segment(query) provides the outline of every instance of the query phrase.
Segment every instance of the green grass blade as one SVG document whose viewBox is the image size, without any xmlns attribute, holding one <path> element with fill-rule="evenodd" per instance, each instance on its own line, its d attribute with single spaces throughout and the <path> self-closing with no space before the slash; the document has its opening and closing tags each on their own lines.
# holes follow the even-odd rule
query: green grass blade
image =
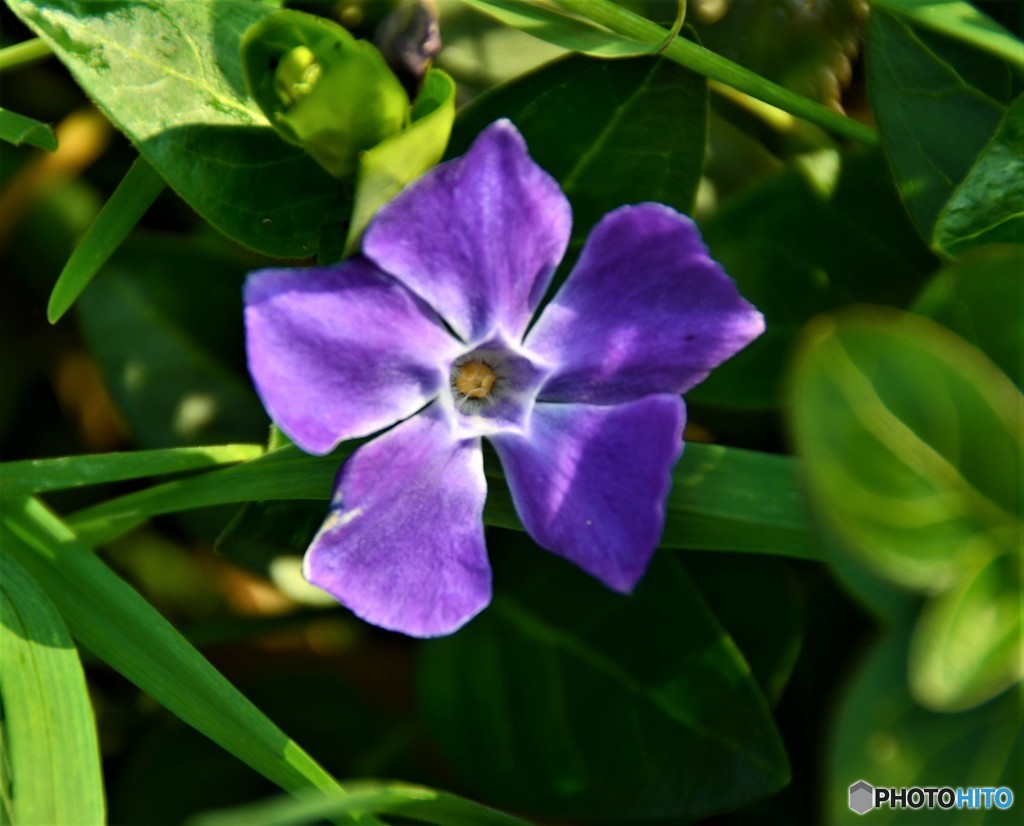
<svg viewBox="0 0 1024 826">
<path fill-rule="evenodd" d="M 52 51 L 47 43 L 40 38 L 34 38 L 0 49 L 0 72 L 21 67 L 28 64 L 45 58 L 52 54 Z"/>
<path fill-rule="evenodd" d="M 76 640 L 175 714 L 285 790 L 292 792 L 319 790 L 342 794 L 341 788 L 325 770 L 240 693 L 147 602 L 75 538 L 65 524 L 36 499 L 6 499 L 2 516 L 4 551 L 22 565 L 56 605 Z"/>
<path fill-rule="evenodd" d="M 28 117 L 0 108 L 0 139 L 17 146 L 26 144 L 50 151 L 57 149 L 57 138 L 53 131 L 48 125 Z"/>
<path fill-rule="evenodd" d="M 424 787 L 394 783 L 358 783 L 345 787 L 351 790 L 346 796 L 299 800 L 282 798 L 199 816 L 189 826 L 296 826 L 320 822 L 326 818 L 358 812 L 397 816 L 440 826 L 531 826 L 528 822 L 455 795 Z"/>
<path fill-rule="evenodd" d="M 220 446 L 175 448 L 132 452 L 100 454 L 0 463 L 0 483 L 6 496 L 16 496 L 104 483 L 179 473 L 251 460 L 261 455 L 264 448 L 254 444 L 236 444 Z"/>
<path fill-rule="evenodd" d="M 56 323 L 70 307 L 105 263 L 121 244 L 164 188 L 164 181 L 144 159 L 137 158 L 66 263 L 52 291 L 47 310 L 49 323 Z"/>
<path fill-rule="evenodd" d="M 3 705 L 4 739 L 11 794 L 9 814 L 14 824 L 102 824 L 105 819 L 105 799 L 95 721 L 78 652 L 58 611 L 37 584 L 11 557 L 0 556 L 0 696 Z"/>
</svg>

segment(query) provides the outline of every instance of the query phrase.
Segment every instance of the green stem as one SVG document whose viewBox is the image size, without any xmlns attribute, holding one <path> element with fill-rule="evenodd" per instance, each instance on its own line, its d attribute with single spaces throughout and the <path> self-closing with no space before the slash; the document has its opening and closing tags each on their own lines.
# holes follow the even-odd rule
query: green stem
<svg viewBox="0 0 1024 826">
<path fill-rule="evenodd" d="M 825 106 L 770 82 L 761 76 L 685 38 L 677 37 L 661 52 L 664 56 L 685 67 L 721 82 L 773 106 L 805 119 L 839 135 L 871 145 L 877 144 L 879 140 L 878 132 L 869 126 L 832 110 Z M 587 19 L 625 37 L 642 42 L 657 43 L 662 41 L 667 33 L 664 28 L 607 0 L 554 0 L 561 8 Z"/>
<path fill-rule="evenodd" d="M 24 66 L 42 59 L 50 55 L 52 51 L 48 44 L 40 38 L 35 38 L 0 49 L 0 72 Z"/>
</svg>

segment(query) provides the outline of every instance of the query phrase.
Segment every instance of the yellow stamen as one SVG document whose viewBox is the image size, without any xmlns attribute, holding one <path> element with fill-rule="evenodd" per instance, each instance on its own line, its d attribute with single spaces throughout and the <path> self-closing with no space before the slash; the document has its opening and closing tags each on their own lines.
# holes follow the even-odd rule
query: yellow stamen
<svg viewBox="0 0 1024 826">
<path fill-rule="evenodd" d="M 490 366 L 481 361 L 470 361 L 460 366 L 455 377 L 455 387 L 463 396 L 476 399 L 484 399 L 488 397 L 497 379 L 495 372 Z"/>
</svg>

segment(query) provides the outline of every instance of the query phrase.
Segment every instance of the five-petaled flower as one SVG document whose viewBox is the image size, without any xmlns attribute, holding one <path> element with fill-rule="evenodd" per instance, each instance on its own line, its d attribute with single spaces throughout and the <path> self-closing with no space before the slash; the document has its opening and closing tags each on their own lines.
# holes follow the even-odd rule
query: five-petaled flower
<svg viewBox="0 0 1024 826">
<path fill-rule="evenodd" d="M 489 603 L 492 584 L 481 519 L 486 493 L 481 437 L 488 438 L 501 461 L 517 512 L 532 539 L 619 591 L 629 592 L 641 578 L 661 536 L 672 467 L 681 454 L 685 409 L 680 395 L 763 331 L 763 319 L 708 254 L 692 221 L 659 203 L 622 207 L 606 215 L 592 231 L 572 272 L 532 325 L 533 316 L 567 247 L 572 220 L 569 204 L 556 182 L 530 159 L 521 136 L 508 121 L 498 121 L 481 134 L 466 155 L 431 170 L 380 211 L 365 234 L 362 255 L 322 269 L 260 271 L 249 276 L 245 290 L 248 361 L 255 384 L 274 422 L 306 452 L 325 455 L 339 443 L 395 426 L 356 450 L 339 472 L 330 514 L 306 554 L 305 576 L 369 622 L 418 637 L 454 632 Z"/>
</svg>

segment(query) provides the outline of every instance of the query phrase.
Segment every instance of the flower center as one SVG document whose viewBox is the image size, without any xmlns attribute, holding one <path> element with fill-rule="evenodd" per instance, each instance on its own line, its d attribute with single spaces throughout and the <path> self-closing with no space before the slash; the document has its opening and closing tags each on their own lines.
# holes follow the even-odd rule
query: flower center
<svg viewBox="0 0 1024 826">
<path fill-rule="evenodd" d="M 497 380 L 497 376 L 493 368 L 481 360 L 473 360 L 458 366 L 454 378 L 454 384 L 457 391 L 465 397 L 473 399 L 486 399 L 490 394 Z"/>
</svg>

